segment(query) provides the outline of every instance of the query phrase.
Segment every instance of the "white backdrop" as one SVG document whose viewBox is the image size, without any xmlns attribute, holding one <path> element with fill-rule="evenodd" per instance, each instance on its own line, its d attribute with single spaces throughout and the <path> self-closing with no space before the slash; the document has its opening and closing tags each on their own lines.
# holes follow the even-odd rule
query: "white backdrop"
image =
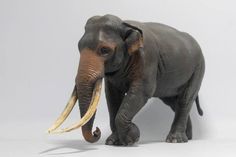
<svg viewBox="0 0 236 157">
<path fill-rule="evenodd" d="M 124 154 L 133 154 L 141 155 L 148 147 L 154 152 L 164 155 L 177 154 L 179 150 L 190 155 L 193 155 L 185 149 L 196 151 L 195 155 L 210 155 L 215 149 L 218 155 L 226 154 L 216 149 L 224 147 L 228 155 L 236 154 L 235 148 L 236 144 L 235 133 L 236 129 L 235 98 L 236 76 L 235 71 L 236 64 L 235 60 L 236 12 L 235 7 L 236 3 L 232 0 L 183 0 L 179 1 L 169 0 L 151 0 L 147 1 L 127 0 L 114 1 L 108 0 L 93 1 L 67 0 L 0 0 L 0 7 L 0 121 L 1 125 L 0 140 L 0 156 L 38 156 L 51 154 L 58 155 L 85 155 L 92 153 L 103 154 L 103 150 L 114 152 L 124 152 L 124 148 L 117 148 L 104 146 L 104 140 L 110 133 L 107 107 L 103 91 L 94 126 L 99 126 L 102 131 L 102 138 L 98 144 L 94 145 L 85 143 L 81 136 L 81 132 L 77 131 L 63 135 L 49 136 L 43 133 L 52 123 L 63 109 L 73 89 L 74 81 L 79 60 L 79 55 L 77 44 L 84 31 L 85 22 L 90 17 L 96 15 L 113 14 L 123 19 L 158 22 L 166 24 L 189 33 L 194 36 L 201 46 L 206 62 L 206 70 L 200 94 L 200 102 L 204 112 L 204 117 L 198 116 L 195 105 L 192 110 L 194 135 L 195 140 L 183 145 L 170 145 L 162 142 L 168 133 L 173 117 L 171 110 L 157 99 L 151 99 L 134 120 L 141 130 L 141 139 L 137 147 L 127 148 Z M 77 106 L 67 122 L 67 125 L 77 120 L 79 116 Z"/>
</svg>

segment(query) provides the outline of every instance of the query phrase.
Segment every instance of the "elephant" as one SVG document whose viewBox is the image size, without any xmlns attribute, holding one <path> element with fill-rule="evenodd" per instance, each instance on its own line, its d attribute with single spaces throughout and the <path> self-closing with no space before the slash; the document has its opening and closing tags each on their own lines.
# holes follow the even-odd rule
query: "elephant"
<svg viewBox="0 0 236 157">
<path fill-rule="evenodd" d="M 166 139 L 167 143 L 182 143 L 192 139 L 192 126 L 190 116 L 190 111 L 194 102 L 196 102 L 198 112 L 201 116 L 203 113 L 199 103 L 199 97 L 198 95 L 204 74 L 205 68 L 205 61 L 200 47 L 196 40 L 188 34 L 166 25 L 158 23 L 123 20 L 116 16 L 110 14 L 102 16 L 94 16 L 88 19 L 85 28 L 85 32 L 79 41 L 78 46 L 80 54 L 80 60 L 77 74 L 75 80 L 75 85 L 70 99 L 64 110 L 56 121 L 48 131 L 50 133 L 58 133 L 67 132 L 82 127 L 82 133 L 85 140 L 92 143 L 98 141 L 101 135 L 101 131 L 98 127 L 93 131 L 93 124 L 101 91 L 103 77 L 105 84 L 105 92 L 109 114 L 111 134 L 106 140 L 105 144 L 109 145 L 126 146 L 132 145 L 138 141 L 140 137 L 140 132 L 138 127 L 132 121 L 135 116 L 144 106 L 150 98 L 155 97 L 160 99 L 173 110 L 175 114 L 174 119 Z M 81 118 L 80 121 L 70 127 L 58 130 L 58 127 L 63 123 L 70 113 L 76 102 L 78 98 Z"/>
</svg>

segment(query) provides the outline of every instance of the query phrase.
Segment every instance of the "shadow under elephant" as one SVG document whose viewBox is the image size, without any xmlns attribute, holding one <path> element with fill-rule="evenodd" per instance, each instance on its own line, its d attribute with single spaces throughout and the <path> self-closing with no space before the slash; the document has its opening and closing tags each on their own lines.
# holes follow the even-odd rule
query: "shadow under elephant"
<svg viewBox="0 0 236 157">
<path fill-rule="evenodd" d="M 97 150 L 98 149 L 97 146 L 102 145 L 104 144 L 102 142 L 98 142 L 93 144 L 88 143 L 83 140 L 77 140 L 79 139 L 72 140 L 68 140 L 68 139 L 66 140 L 57 140 L 49 141 L 50 144 L 53 145 L 52 147 L 47 149 L 40 152 L 38 153 L 41 155 L 55 155 L 55 156 L 59 155 L 74 154 L 81 153 L 89 151 Z M 64 149 L 73 149 L 73 151 L 65 150 L 67 151 L 61 151 Z M 59 151 L 61 152 L 58 152 Z"/>
</svg>

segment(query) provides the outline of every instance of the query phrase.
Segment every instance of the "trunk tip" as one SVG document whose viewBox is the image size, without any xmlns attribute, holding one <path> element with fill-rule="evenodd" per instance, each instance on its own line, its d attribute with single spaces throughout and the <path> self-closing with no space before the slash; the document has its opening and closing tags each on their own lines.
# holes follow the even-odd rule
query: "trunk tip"
<svg viewBox="0 0 236 157">
<path fill-rule="evenodd" d="M 96 137 L 100 138 L 101 134 L 101 132 L 99 128 L 97 126 L 96 129 L 93 133 L 94 137 Z"/>
<path fill-rule="evenodd" d="M 97 126 L 96 129 L 93 133 L 85 131 L 84 133 L 83 131 L 83 135 L 86 141 L 91 143 L 95 143 L 96 142 L 100 139 L 101 135 L 101 132 L 99 128 Z"/>
</svg>

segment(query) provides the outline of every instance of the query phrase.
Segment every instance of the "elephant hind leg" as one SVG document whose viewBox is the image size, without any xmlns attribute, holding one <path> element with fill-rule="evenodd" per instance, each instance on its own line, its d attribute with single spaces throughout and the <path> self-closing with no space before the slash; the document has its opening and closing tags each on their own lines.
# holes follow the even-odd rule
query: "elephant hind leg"
<svg viewBox="0 0 236 157">
<path fill-rule="evenodd" d="M 176 109 L 176 105 L 178 105 L 177 102 L 177 97 L 170 97 L 166 98 L 161 98 L 162 101 L 172 109 L 172 111 L 174 111 L 175 113 Z M 188 137 L 188 140 L 191 140 L 192 138 L 192 124 L 191 119 L 189 114 L 188 118 L 186 130 L 185 132 L 187 137 Z"/>
<path fill-rule="evenodd" d="M 189 141 L 190 140 L 192 139 L 192 124 L 191 120 L 190 115 L 189 115 L 187 123 L 186 131 L 185 131 Z"/>
<path fill-rule="evenodd" d="M 191 135 L 189 131 L 188 134 L 189 132 L 189 137 L 186 135 L 187 124 L 189 123 L 189 127 L 191 127 L 189 117 L 189 113 L 194 102 L 195 101 L 198 94 L 198 92 L 200 88 L 204 72 L 204 63 L 197 68 L 191 77 L 189 81 L 188 81 L 184 90 L 178 97 L 177 106 L 176 104 L 175 111 L 175 117 L 169 134 L 167 137 L 166 141 L 172 143 L 178 143 L 187 142 L 190 137 L 191 139 Z M 188 130 L 188 131 L 191 129 L 191 128 Z"/>
</svg>

